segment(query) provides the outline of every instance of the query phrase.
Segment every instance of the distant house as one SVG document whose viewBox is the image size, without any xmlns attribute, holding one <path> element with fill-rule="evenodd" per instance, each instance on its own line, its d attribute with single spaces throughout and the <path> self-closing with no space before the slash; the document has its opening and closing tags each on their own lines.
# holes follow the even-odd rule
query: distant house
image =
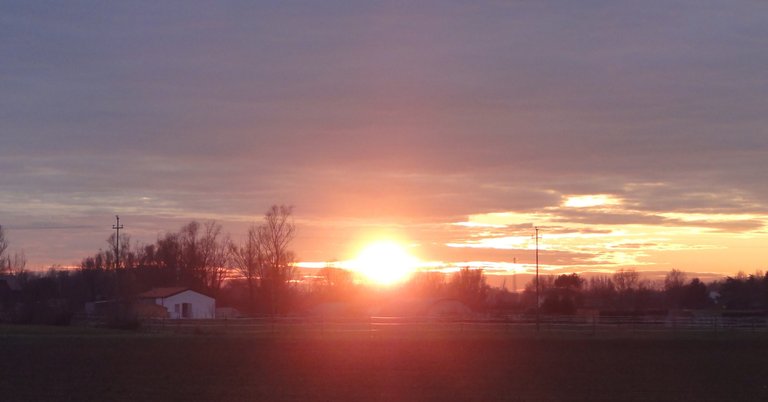
<svg viewBox="0 0 768 402">
<path fill-rule="evenodd" d="M 213 298 L 185 287 L 166 287 L 152 289 L 137 296 L 139 302 L 163 307 L 167 312 L 167 317 L 171 319 L 213 319 L 216 315 L 216 304 Z"/>
</svg>

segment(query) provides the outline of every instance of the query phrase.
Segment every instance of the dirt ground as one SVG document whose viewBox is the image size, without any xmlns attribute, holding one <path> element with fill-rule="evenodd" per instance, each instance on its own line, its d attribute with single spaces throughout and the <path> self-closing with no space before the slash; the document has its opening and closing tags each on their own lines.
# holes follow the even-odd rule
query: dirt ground
<svg viewBox="0 0 768 402">
<path fill-rule="evenodd" d="M 614 339 L 511 337 L 436 336 L 372 337 L 367 335 L 310 337 L 205 335 L 141 334 L 127 332 L 60 330 L 22 330 L 0 331 L 0 401 L 405 401 L 663 401 L 747 401 L 768 400 L 768 340 L 757 337 L 730 337 Z"/>
</svg>

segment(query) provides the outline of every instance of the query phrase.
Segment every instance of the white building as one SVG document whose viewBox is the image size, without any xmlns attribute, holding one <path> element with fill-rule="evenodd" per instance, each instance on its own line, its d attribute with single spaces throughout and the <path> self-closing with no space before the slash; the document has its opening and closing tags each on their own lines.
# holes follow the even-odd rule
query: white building
<svg viewBox="0 0 768 402">
<path fill-rule="evenodd" d="M 165 288 L 156 288 L 138 295 L 140 301 L 153 304 L 164 307 L 168 313 L 168 318 L 173 319 L 211 319 L 215 318 L 216 306 L 215 299 L 185 287 L 169 287 Z"/>
</svg>

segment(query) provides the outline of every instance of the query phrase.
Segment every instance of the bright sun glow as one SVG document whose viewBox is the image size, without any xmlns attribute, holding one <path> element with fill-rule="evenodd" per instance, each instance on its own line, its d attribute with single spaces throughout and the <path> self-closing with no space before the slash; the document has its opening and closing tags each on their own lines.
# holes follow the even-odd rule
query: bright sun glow
<svg viewBox="0 0 768 402">
<path fill-rule="evenodd" d="M 362 273 L 369 281 L 385 285 L 396 283 L 405 280 L 414 270 L 417 266 L 419 262 L 417 258 L 408 253 L 404 247 L 396 243 L 387 241 L 383 241 L 370 244 L 363 249 L 352 263 L 356 271 Z"/>
</svg>

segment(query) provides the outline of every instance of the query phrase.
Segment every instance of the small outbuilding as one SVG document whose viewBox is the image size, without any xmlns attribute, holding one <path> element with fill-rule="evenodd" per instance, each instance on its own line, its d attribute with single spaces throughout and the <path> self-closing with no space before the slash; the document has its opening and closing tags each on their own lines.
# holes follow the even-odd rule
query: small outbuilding
<svg viewBox="0 0 768 402">
<path fill-rule="evenodd" d="M 166 287 L 152 289 L 137 296 L 139 302 L 156 305 L 165 308 L 168 313 L 167 317 L 171 319 L 214 319 L 216 316 L 216 306 L 215 299 L 208 296 L 185 287 Z"/>
</svg>

